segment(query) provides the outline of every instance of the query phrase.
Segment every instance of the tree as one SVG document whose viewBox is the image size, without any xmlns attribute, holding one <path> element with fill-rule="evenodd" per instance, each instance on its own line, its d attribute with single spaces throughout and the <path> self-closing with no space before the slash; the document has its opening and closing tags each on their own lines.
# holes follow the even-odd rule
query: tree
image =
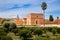
<svg viewBox="0 0 60 40">
<path fill-rule="evenodd" d="M 10 27 L 14 28 L 13 29 L 17 28 L 17 27 L 16 23 L 12 22 L 10 23 Z"/>
<path fill-rule="evenodd" d="M 7 32 L 8 33 L 9 32 L 10 22 L 6 21 L 5 21 L 2 26 L 3 26 L 3 27 L 6 33 Z"/>
<path fill-rule="evenodd" d="M 54 34 L 54 37 L 57 32 L 57 27 L 53 27 L 52 30 L 53 36 Z"/>
<path fill-rule="evenodd" d="M 47 8 L 47 4 L 44 2 L 42 2 L 41 8 L 42 8 L 44 15 L 44 27 L 45 25 L 45 11 Z"/>
<path fill-rule="evenodd" d="M 53 29 L 52 32 L 54 36 L 56 34 L 56 30 Z"/>
<path fill-rule="evenodd" d="M 58 34 L 60 34 L 60 28 L 58 28 L 57 31 Z"/>
<path fill-rule="evenodd" d="M 38 35 L 38 36 L 43 34 L 43 33 L 42 29 L 38 28 L 37 27 L 34 31 L 34 34 Z"/>
<path fill-rule="evenodd" d="M 0 40 L 12 40 L 12 38 L 8 36 L 7 35 L 7 34 L 4 29 L 0 29 Z"/>
<path fill-rule="evenodd" d="M 17 27 L 16 29 L 12 29 L 11 32 L 13 32 L 16 36 L 18 32 L 18 31 Z"/>
<path fill-rule="evenodd" d="M 17 26 L 14 22 L 10 22 L 10 25 L 9 30 L 12 31 L 12 30 L 17 28 Z"/>
<path fill-rule="evenodd" d="M 52 27 L 48 27 L 47 30 L 47 31 L 52 32 Z"/>
<path fill-rule="evenodd" d="M 5 21 L 3 24 L 3 28 L 4 28 L 6 32 L 11 32 L 12 30 L 15 34 L 17 31 L 16 27 L 17 29 L 17 27 L 15 23 L 10 21 Z M 13 30 L 14 30 L 15 31 L 13 31 Z"/>
<path fill-rule="evenodd" d="M 15 33 L 15 36 L 16 34 L 18 30 L 17 31 L 17 26 L 14 22 L 10 22 L 10 24 L 9 31 Z"/>
<path fill-rule="evenodd" d="M 46 35 L 47 31 L 47 28 L 45 27 L 46 28 L 42 28 L 44 34 L 45 33 Z"/>
<path fill-rule="evenodd" d="M 13 40 L 11 37 L 7 36 L 0 36 L 0 40 Z"/>
<path fill-rule="evenodd" d="M 5 28 L 9 28 L 10 24 L 10 22 L 6 21 L 3 23 L 3 27 Z"/>
<path fill-rule="evenodd" d="M 10 21 L 10 19 L 3 19 L 2 21 L 2 25 L 5 21 Z"/>
<path fill-rule="evenodd" d="M 26 29 L 21 29 L 23 30 L 18 30 L 19 36 L 24 40 L 29 40 L 27 39 L 32 37 L 32 32 L 31 31 Z"/>
<path fill-rule="evenodd" d="M 58 19 L 59 19 L 58 15 L 57 18 Z"/>
<path fill-rule="evenodd" d="M 5 29 L 0 29 L 0 36 L 6 36 L 8 34 L 3 30 Z"/>
<path fill-rule="evenodd" d="M 49 21 L 53 21 L 54 19 L 52 15 L 50 15 L 49 20 Z"/>
</svg>

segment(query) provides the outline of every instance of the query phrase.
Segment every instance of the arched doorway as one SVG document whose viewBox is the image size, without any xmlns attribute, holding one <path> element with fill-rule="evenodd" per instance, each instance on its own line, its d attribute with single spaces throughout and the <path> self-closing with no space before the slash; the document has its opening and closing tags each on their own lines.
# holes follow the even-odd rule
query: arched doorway
<svg viewBox="0 0 60 40">
<path fill-rule="evenodd" d="M 35 21 L 35 24 L 39 24 L 39 20 L 37 18 Z"/>
</svg>

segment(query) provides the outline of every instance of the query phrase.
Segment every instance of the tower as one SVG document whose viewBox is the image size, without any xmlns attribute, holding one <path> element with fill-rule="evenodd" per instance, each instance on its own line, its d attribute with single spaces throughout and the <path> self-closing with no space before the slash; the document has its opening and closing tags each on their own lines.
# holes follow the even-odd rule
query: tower
<svg viewBox="0 0 60 40">
<path fill-rule="evenodd" d="M 19 16 L 17 14 L 17 18 L 19 21 Z"/>
</svg>

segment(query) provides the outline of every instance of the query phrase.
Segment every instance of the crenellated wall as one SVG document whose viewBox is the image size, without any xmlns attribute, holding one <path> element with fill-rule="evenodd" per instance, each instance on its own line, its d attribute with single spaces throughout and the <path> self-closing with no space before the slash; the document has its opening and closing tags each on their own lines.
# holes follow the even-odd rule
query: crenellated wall
<svg viewBox="0 0 60 40">
<path fill-rule="evenodd" d="M 17 25 L 24 25 L 22 24 L 27 25 L 40 24 L 38 25 L 47 24 L 60 24 L 60 19 L 57 19 L 53 21 L 50 21 L 46 19 L 44 20 L 43 16 L 45 16 L 41 13 L 31 13 L 26 16 L 28 17 L 21 19 L 23 18 L 20 18 L 17 14 L 17 17 L 15 18 L 11 18 L 11 21 L 15 22 Z M 0 18 L 0 25 L 1 23 L 4 18 Z"/>
</svg>

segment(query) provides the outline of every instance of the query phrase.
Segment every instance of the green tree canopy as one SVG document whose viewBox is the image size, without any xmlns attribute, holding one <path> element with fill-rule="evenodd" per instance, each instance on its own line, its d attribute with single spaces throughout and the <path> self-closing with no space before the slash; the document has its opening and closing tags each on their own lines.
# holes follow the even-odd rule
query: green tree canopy
<svg viewBox="0 0 60 40">
<path fill-rule="evenodd" d="M 54 19 L 52 15 L 50 15 L 49 20 L 49 21 L 53 21 Z"/>
<path fill-rule="evenodd" d="M 59 19 L 58 15 L 57 18 L 58 19 Z"/>
<path fill-rule="evenodd" d="M 2 25 L 5 21 L 10 21 L 10 19 L 3 19 L 2 21 Z"/>
<path fill-rule="evenodd" d="M 18 32 L 20 36 L 23 40 L 27 40 L 27 38 L 31 38 L 32 36 L 32 32 L 31 31 L 26 29 L 21 29 L 23 30 L 19 30 Z"/>
<path fill-rule="evenodd" d="M 13 22 L 9 21 L 5 21 L 3 24 L 3 28 L 5 28 L 6 32 L 12 31 L 13 30 L 17 28 L 16 24 Z"/>
<path fill-rule="evenodd" d="M 42 2 L 42 6 L 41 4 L 42 10 L 46 10 L 47 6 L 46 2 Z"/>
<path fill-rule="evenodd" d="M 34 31 L 34 34 L 38 35 L 38 36 L 43 34 L 43 33 L 42 29 L 38 28 L 37 27 Z"/>
</svg>

